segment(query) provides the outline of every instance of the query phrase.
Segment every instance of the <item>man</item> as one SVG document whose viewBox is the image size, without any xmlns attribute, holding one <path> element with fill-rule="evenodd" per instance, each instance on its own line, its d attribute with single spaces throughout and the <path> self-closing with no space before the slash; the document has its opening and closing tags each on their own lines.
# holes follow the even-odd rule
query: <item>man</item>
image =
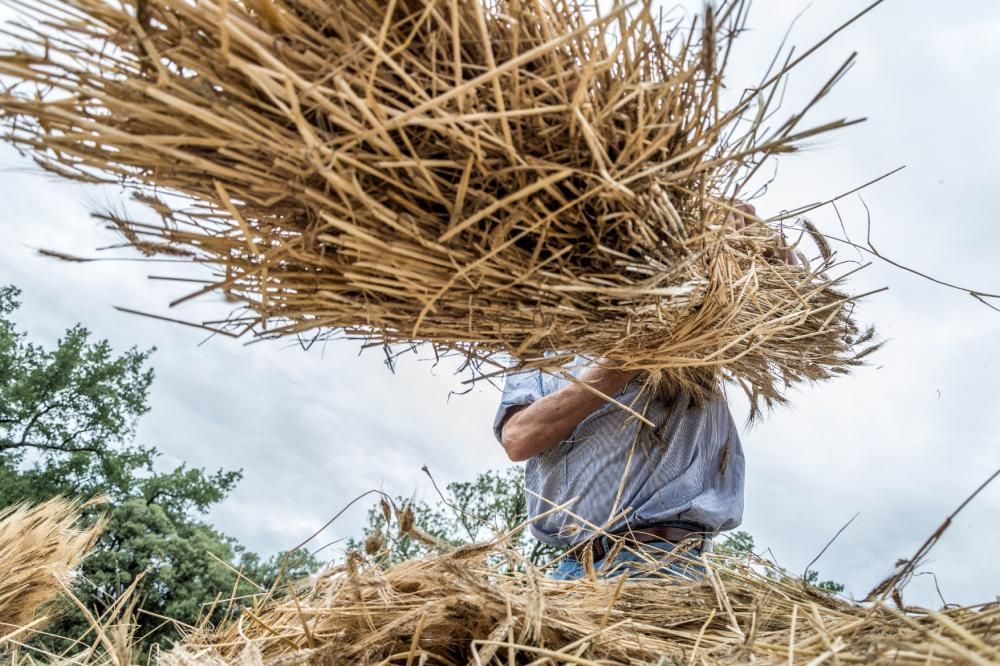
<svg viewBox="0 0 1000 666">
<path fill-rule="evenodd" d="M 711 536 L 740 525 L 744 503 L 744 457 L 738 432 L 724 397 L 719 393 L 705 404 L 694 404 L 688 394 L 664 395 L 645 386 L 638 375 L 579 358 L 569 369 L 579 382 L 536 371 L 508 374 L 493 430 L 512 461 L 527 461 L 525 479 L 532 534 L 547 544 L 572 547 L 553 577 L 569 579 L 583 576 L 589 561 L 606 574 L 640 559 L 635 552 L 659 559 L 682 544 L 688 562 L 710 546 Z M 667 557 L 666 569 L 685 575 L 692 570 L 676 558 Z M 586 384 L 633 411 L 623 409 L 582 385 Z M 788 248 L 782 248 L 781 258 L 796 263 Z M 575 500 L 565 511 L 550 512 L 554 507 Z M 753 207 L 740 203 L 741 212 L 755 214 Z M 743 219 L 730 220 L 738 230 L 743 227 Z M 632 412 L 641 413 L 652 426 L 639 420 Z"/>
<path fill-rule="evenodd" d="M 630 558 L 629 548 L 657 555 L 684 542 L 688 556 L 697 557 L 707 546 L 705 540 L 720 531 L 735 528 L 741 521 L 743 508 L 744 458 L 737 430 L 724 398 L 720 394 L 704 405 L 693 405 L 685 392 L 671 400 L 644 386 L 635 373 L 616 370 L 597 363 L 589 368 L 581 358 L 571 371 L 580 383 L 535 371 L 508 375 L 494 425 L 495 433 L 512 461 L 527 461 L 525 479 L 529 517 L 540 517 L 530 526 L 534 535 L 545 543 L 574 547 L 555 575 L 563 579 L 582 576 L 588 554 L 597 570 L 609 570 Z M 653 427 L 580 384 L 584 383 L 642 414 Z M 626 546 L 612 562 L 605 557 L 617 539 L 599 535 L 591 539 L 595 531 L 623 538 Z M 576 498 L 566 511 L 545 512 Z"/>
</svg>

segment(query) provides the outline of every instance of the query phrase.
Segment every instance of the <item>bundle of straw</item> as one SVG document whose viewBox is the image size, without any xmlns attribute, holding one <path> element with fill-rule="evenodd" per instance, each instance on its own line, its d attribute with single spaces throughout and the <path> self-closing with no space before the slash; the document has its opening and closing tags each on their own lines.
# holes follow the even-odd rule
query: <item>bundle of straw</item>
<svg viewBox="0 0 1000 666">
<path fill-rule="evenodd" d="M 745 26 L 748 1 L 732 0 L 688 22 L 655 16 L 650 0 L 590 16 L 576 0 L 135 0 L 11 0 L 27 20 L 8 32 L 16 45 L 0 57 L 0 73 L 19 83 L 0 96 L 8 140 L 32 152 L 37 163 L 61 176 L 85 182 L 121 182 L 159 215 L 157 222 L 138 222 L 116 212 L 104 215 L 139 252 L 189 260 L 213 268 L 213 277 L 189 297 L 219 291 L 246 307 L 206 326 L 229 334 L 359 336 L 385 344 L 422 341 L 480 362 L 506 351 L 528 366 L 558 365 L 542 352 L 572 352 L 659 374 L 702 397 L 723 377 L 741 383 L 756 405 L 780 400 L 785 385 L 840 374 L 859 362 L 870 336 L 852 321 L 852 298 L 840 292 L 829 252 L 810 269 L 776 259 L 783 235 L 756 215 L 743 230 L 734 212 L 749 180 L 772 155 L 794 151 L 803 139 L 850 125 L 843 119 L 802 130 L 803 111 L 769 128 L 784 77 L 801 59 L 787 61 L 729 108 L 723 108 L 723 75 L 735 38 Z M 849 59 L 809 104 L 810 109 L 851 65 Z"/>
<path fill-rule="evenodd" d="M 1000 658 L 1000 608 L 997 604 L 932 611 L 916 608 L 899 609 L 881 602 L 865 607 L 828 595 L 795 579 L 771 580 L 745 561 L 705 555 L 708 574 L 704 580 L 612 578 L 565 582 L 545 578 L 527 563 L 524 573 L 507 573 L 510 558 L 525 564 L 515 552 L 471 547 L 434 558 L 410 561 L 385 569 L 363 563 L 357 555 L 318 578 L 300 593 L 261 600 L 226 625 L 192 634 L 185 643 L 160 659 L 162 666 L 307 663 L 396 664 L 647 664 L 706 664 L 729 663 L 784 664 L 858 663 L 873 664 L 989 664 Z"/>
<path fill-rule="evenodd" d="M 15 633 L 22 634 L 25 627 L 37 629 L 42 619 L 36 617 L 40 608 L 65 589 L 67 578 L 93 546 L 102 529 L 101 523 L 82 529 L 78 527 L 81 504 L 62 498 L 54 498 L 36 506 L 16 505 L 0 510 L 0 640 Z"/>
</svg>

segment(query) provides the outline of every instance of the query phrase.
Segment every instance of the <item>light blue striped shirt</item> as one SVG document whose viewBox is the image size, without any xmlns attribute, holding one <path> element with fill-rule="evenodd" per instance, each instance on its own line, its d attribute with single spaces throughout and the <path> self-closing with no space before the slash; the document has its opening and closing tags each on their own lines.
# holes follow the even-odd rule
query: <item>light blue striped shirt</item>
<svg viewBox="0 0 1000 666">
<path fill-rule="evenodd" d="M 535 518 L 555 506 L 577 499 L 568 509 L 536 520 L 530 528 L 537 538 L 552 545 L 571 545 L 587 539 L 592 529 L 587 523 L 612 531 L 672 522 L 697 523 L 714 532 L 738 527 L 743 513 L 745 460 L 737 429 L 723 395 L 702 406 L 693 406 L 686 393 L 669 403 L 656 392 L 642 391 L 641 381 L 633 381 L 614 398 L 652 421 L 654 429 L 612 403 L 605 403 L 581 422 L 568 439 L 527 461 L 525 478 L 529 518 Z M 511 407 L 529 404 L 567 385 L 569 380 L 536 370 L 507 374 L 502 397 L 494 422 L 494 431 L 499 441 L 503 424 Z M 570 371 L 577 376 L 586 367 L 584 359 L 577 359 Z"/>
</svg>

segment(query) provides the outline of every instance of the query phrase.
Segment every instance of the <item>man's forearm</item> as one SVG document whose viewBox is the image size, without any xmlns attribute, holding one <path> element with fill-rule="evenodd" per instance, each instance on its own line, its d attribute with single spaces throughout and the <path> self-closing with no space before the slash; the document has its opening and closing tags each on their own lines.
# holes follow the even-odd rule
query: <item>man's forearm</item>
<svg viewBox="0 0 1000 666">
<path fill-rule="evenodd" d="M 569 437 L 579 423 L 606 402 L 602 395 L 615 396 L 637 373 L 597 367 L 584 371 L 579 379 L 595 390 L 591 390 L 578 383 L 573 383 L 515 412 L 502 427 L 502 443 L 510 458 L 515 461 L 525 460 L 541 453 Z"/>
</svg>

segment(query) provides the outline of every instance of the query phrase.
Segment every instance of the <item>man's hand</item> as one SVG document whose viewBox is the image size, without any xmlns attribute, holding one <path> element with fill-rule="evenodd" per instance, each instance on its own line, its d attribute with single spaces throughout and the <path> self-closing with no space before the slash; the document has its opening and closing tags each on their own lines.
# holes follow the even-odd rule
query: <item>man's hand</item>
<svg viewBox="0 0 1000 666">
<path fill-rule="evenodd" d="M 608 367 L 606 359 L 600 359 L 595 367 L 589 368 L 580 374 L 579 383 L 572 383 L 529 405 L 513 409 L 501 428 L 501 439 L 503 447 L 512 461 L 519 462 L 540 454 L 568 438 L 579 423 L 607 401 L 600 395 L 616 396 L 639 372 L 618 370 Z M 589 390 L 580 383 L 585 383 L 597 392 Z"/>
<path fill-rule="evenodd" d="M 752 217 L 756 217 L 756 208 L 751 204 L 738 201 L 733 205 L 738 212 L 729 211 L 727 215 L 726 223 L 739 231 L 743 230 Z M 788 244 L 787 240 L 783 233 L 779 233 L 781 239 L 779 247 L 765 247 L 764 256 L 769 259 L 779 259 L 790 265 L 795 266 L 799 265 L 799 260 L 792 246 Z"/>
</svg>

